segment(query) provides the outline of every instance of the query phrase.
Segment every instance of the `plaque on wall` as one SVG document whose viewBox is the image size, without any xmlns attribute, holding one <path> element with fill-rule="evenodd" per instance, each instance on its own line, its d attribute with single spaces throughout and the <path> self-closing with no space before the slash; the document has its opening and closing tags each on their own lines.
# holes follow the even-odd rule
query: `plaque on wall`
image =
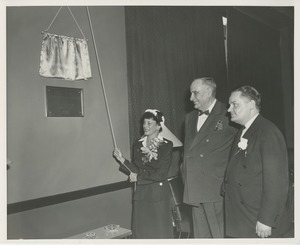
<svg viewBox="0 0 300 245">
<path fill-rule="evenodd" d="M 83 89 L 79 88 L 56 87 L 52 86 L 46 86 L 46 109 L 47 117 L 83 117 Z"/>
</svg>

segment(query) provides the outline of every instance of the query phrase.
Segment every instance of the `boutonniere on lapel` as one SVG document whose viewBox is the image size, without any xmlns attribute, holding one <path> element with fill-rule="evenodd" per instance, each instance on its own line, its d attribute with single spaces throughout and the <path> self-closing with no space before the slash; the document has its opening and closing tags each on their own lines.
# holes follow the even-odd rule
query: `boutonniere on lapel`
<svg viewBox="0 0 300 245">
<path fill-rule="evenodd" d="M 247 149 L 246 151 L 248 144 L 248 139 L 244 138 L 240 138 L 240 140 L 238 144 L 239 149 L 237 153 L 235 154 L 238 154 L 241 150 L 244 151 L 245 155 L 246 158 L 247 154 Z"/>
<path fill-rule="evenodd" d="M 220 120 L 219 120 L 216 125 L 215 128 L 215 130 L 223 130 L 223 122 Z"/>
</svg>

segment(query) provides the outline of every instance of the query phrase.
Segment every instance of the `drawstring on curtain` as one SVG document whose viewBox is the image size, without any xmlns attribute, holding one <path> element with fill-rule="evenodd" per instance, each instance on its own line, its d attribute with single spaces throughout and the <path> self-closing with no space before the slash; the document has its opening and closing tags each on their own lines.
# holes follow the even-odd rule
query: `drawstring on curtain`
<svg viewBox="0 0 300 245">
<path fill-rule="evenodd" d="M 46 77 L 59 78 L 67 80 L 78 80 L 91 78 L 91 71 L 90 64 L 87 41 L 74 15 L 71 10 L 67 5 L 67 7 L 73 19 L 80 31 L 84 39 L 78 38 L 70 37 L 54 34 L 49 33 L 48 31 L 56 19 L 62 8 L 61 6 L 54 17 L 50 24 L 46 30 L 42 32 L 43 38 L 40 59 L 40 69 L 39 71 L 40 75 Z"/>
<path fill-rule="evenodd" d="M 82 30 L 79 25 L 74 15 L 73 14 L 73 13 L 69 7 L 70 6 L 66 6 L 70 13 L 73 18 L 73 19 L 80 31 L 83 37 L 83 38 L 87 40 L 85 37 L 84 32 L 83 34 Z M 61 6 L 56 14 L 48 27 L 45 31 L 45 32 L 49 32 L 48 31 L 56 19 L 61 10 L 63 6 Z"/>
</svg>

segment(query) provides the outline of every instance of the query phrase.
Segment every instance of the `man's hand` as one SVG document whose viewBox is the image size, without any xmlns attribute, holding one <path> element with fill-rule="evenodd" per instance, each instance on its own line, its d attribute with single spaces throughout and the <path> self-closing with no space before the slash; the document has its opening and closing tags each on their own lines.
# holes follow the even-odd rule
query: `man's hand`
<svg viewBox="0 0 300 245">
<path fill-rule="evenodd" d="M 270 227 L 261 223 L 258 221 L 257 220 L 256 228 L 256 232 L 258 236 L 258 237 L 262 238 L 266 238 L 272 235 L 271 234 L 272 227 Z"/>
</svg>

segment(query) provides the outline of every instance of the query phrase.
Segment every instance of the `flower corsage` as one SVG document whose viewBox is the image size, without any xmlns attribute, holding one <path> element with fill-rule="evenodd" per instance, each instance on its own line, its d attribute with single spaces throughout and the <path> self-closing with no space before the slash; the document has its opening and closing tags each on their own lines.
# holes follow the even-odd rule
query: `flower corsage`
<svg viewBox="0 0 300 245">
<path fill-rule="evenodd" d="M 215 128 L 215 130 L 223 130 L 223 125 L 222 120 L 219 120 L 216 125 Z"/>
<path fill-rule="evenodd" d="M 248 145 L 248 139 L 242 138 L 241 138 L 238 144 L 238 147 L 242 150 L 246 150 Z"/>
<path fill-rule="evenodd" d="M 146 144 L 147 138 L 146 136 L 140 139 L 141 142 L 142 140 L 142 145 L 143 145 L 140 149 L 144 155 L 142 158 L 143 163 L 151 162 L 152 159 L 157 160 L 158 156 L 158 148 L 165 142 L 166 142 L 161 135 L 158 135 L 158 137 L 151 139 L 150 144 L 147 146 Z"/>
<path fill-rule="evenodd" d="M 238 144 L 239 149 L 237 153 L 235 154 L 238 154 L 241 150 L 245 151 L 245 158 L 247 155 L 247 151 L 246 151 L 248 144 L 248 139 L 244 138 L 241 138 Z"/>
</svg>

